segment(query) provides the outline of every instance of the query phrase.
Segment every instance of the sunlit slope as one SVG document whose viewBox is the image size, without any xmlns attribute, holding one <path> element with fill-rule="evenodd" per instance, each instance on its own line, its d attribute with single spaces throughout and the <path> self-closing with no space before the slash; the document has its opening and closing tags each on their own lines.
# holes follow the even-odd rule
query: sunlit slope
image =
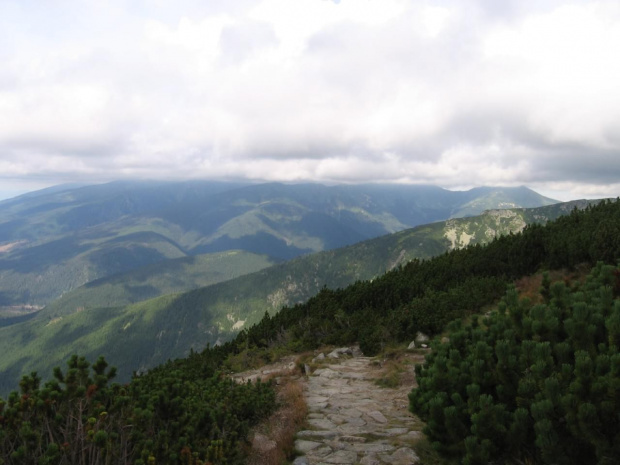
<svg viewBox="0 0 620 465">
<path fill-rule="evenodd" d="M 218 283 L 261 270 L 277 263 L 268 257 L 238 250 L 192 256 L 168 260 L 120 274 L 90 282 L 64 295 L 47 306 L 40 313 L 40 317 L 50 315 L 57 316 L 90 308 L 123 306 L 150 299 L 167 294 L 178 293 Z"/>
</svg>

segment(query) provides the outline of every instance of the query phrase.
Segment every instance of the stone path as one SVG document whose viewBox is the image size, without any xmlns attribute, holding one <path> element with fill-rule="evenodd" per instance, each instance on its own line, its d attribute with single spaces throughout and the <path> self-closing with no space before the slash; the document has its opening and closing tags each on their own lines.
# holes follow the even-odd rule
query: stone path
<svg viewBox="0 0 620 465">
<path fill-rule="evenodd" d="M 421 436 L 422 423 L 408 412 L 408 395 L 413 385 L 392 389 L 379 387 L 374 382 L 381 369 L 373 363 L 371 358 L 361 356 L 360 352 L 353 350 L 353 357 L 340 358 L 336 360 L 326 359 L 324 364 L 309 376 L 305 389 L 305 395 L 309 410 L 308 429 L 298 432 L 295 448 L 305 455 L 295 458 L 294 465 L 348 464 L 371 465 L 409 465 L 419 462 L 413 446 Z"/>
</svg>

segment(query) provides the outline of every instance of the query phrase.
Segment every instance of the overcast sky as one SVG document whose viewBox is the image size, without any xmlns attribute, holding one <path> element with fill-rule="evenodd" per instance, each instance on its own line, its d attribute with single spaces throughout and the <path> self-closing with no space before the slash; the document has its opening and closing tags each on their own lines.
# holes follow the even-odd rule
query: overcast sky
<svg viewBox="0 0 620 465">
<path fill-rule="evenodd" d="M 228 179 L 335 182 L 399 182 L 435 184 L 452 190 L 484 185 L 525 185 L 559 199 L 620 196 L 620 5 L 619 1 L 489 0 L 134 0 L 0 0 L 0 198 L 63 182 L 99 182 L 121 178 Z"/>
</svg>

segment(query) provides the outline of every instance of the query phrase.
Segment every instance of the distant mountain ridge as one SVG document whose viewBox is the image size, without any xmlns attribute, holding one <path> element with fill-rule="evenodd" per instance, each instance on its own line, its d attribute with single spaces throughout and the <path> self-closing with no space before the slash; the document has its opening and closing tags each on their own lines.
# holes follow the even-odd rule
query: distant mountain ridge
<svg viewBox="0 0 620 465">
<path fill-rule="evenodd" d="M 479 188 L 462 192 L 450 191 L 433 186 L 391 185 L 349 185 L 327 186 L 316 184 L 251 184 L 193 181 L 172 183 L 153 181 L 119 182 L 90 186 L 62 186 L 28 194 L 0 202 L 0 306 L 19 305 L 44 305 L 87 282 L 172 259 L 231 250 L 241 250 L 279 260 L 287 260 L 304 254 L 334 249 L 418 225 L 481 212 L 485 209 L 506 206 L 534 207 L 556 203 L 524 187 L 510 188 Z"/>
<path fill-rule="evenodd" d="M 221 283 L 183 293 L 168 295 L 130 305 L 116 306 L 110 300 L 108 308 L 91 308 L 89 303 L 99 291 L 98 286 L 110 285 L 110 280 L 94 283 L 72 292 L 43 310 L 32 320 L 12 327 L 0 328 L 0 379 L 16 380 L 22 372 L 46 369 L 57 364 L 73 353 L 78 352 L 93 358 L 104 352 L 110 362 L 119 367 L 122 376 L 127 376 L 134 370 L 145 369 L 168 359 L 182 356 L 193 350 L 224 341 L 240 330 L 258 322 L 265 312 L 275 313 L 283 306 L 305 301 L 326 286 L 333 289 L 344 287 L 356 281 L 371 279 L 414 258 L 426 259 L 465 245 L 484 244 L 498 236 L 522 230 L 528 223 L 543 223 L 569 213 L 575 208 L 583 208 L 596 201 L 577 201 L 533 209 L 492 210 L 476 217 L 456 219 L 424 225 L 343 248 L 308 255 Z M 120 275 L 115 281 L 124 282 Z"/>
</svg>

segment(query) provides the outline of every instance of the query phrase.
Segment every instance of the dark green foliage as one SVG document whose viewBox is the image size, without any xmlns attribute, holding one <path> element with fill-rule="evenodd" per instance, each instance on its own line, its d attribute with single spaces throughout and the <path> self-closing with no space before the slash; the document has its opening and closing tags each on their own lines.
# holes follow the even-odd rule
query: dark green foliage
<svg viewBox="0 0 620 465">
<path fill-rule="evenodd" d="M 549 464 L 620 463 L 620 355 L 617 342 L 620 317 L 620 301 L 617 297 L 620 269 L 599 262 L 583 285 L 570 288 L 561 282 L 542 286 L 550 291 L 546 304 L 532 305 L 526 300 L 519 300 L 514 288 L 509 291 L 496 312 L 484 318 L 475 317 L 472 324 L 463 326 L 458 321 L 450 324 L 449 342 L 435 343 L 425 365 L 416 369 L 419 387 L 410 393 L 410 409 L 428 423 L 425 431 L 438 450 L 467 464 L 486 464 L 490 462 L 544 463 Z"/>
<path fill-rule="evenodd" d="M 115 373 L 101 357 L 92 367 L 84 358 L 75 356 L 69 361 L 66 374 L 56 367 L 53 379 L 41 387 L 41 381 L 35 372 L 22 378 L 19 394 L 14 391 L 6 401 L 0 400 L 0 463 L 8 465 L 26 463 L 53 464 L 147 464 L 151 463 L 182 464 L 243 464 L 242 444 L 251 425 L 271 412 L 275 405 L 275 393 L 268 384 L 236 384 L 215 371 L 225 353 L 216 348 L 199 355 L 194 353 L 187 359 L 167 363 L 142 376 L 137 376 L 127 385 L 109 384 Z"/>
<path fill-rule="evenodd" d="M 359 281 L 344 289 L 332 290 L 326 288 L 305 303 L 284 309 L 255 327 L 244 331 L 240 336 L 249 346 L 264 347 L 278 343 L 285 329 L 293 336 L 287 340 L 295 349 L 311 349 L 323 344 L 348 344 L 358 341 L 366 354 L 375 355 L 387 341 L 407 342 L 419 331 L 431 334 L 439 333 L 450 320 L 466 316 L 499 299 L 510 281 L 533 273 L 542 268 L 572 268 L 582 263 L 593 263 L 605 257 L 612 263 L 620 256 L 620 246 L 609 243 L 604 247 L 599 247 L 598 225 L 603 222 L 620 225 L 620 202 L 605 201 L 582 211 L 577 210 L 544 226 L 529 224 L 521 234 L 502 236 L 485 246 L 477 245 L 449 252 L 426 261 L 414 260 L 371 281 Z M 557 329 L 558 319 L 557 315 L 547 319 L 518 321 L 522 330 L 537 331 L 541 334 L 553 334 Z M 543 280 L 543 297 L 560 303 L 567 298 L 566 291 Z M 589 327 L 583 327 L 583 321 L 577 320 L 572 324 L 576 332 L 595 331 Z M 587 313 L 584 309 L 577 317 L 583 319 Z M 545 311 L 542 307 L 535 310 L 535 314 Z"/>
</svg>

